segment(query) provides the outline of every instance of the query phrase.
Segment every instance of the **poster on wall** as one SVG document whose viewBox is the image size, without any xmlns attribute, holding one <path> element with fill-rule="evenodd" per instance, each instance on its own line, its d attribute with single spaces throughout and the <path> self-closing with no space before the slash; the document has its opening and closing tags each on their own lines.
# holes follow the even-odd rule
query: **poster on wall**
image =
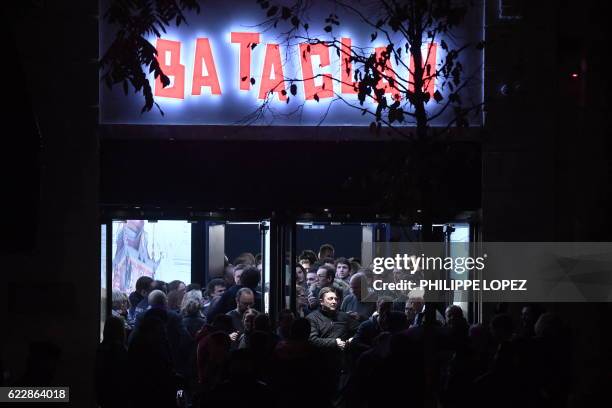
<svg viewBox="0 0 612 408">
<path fill-rule="evenodd" d="M 134 290 L 136 282 L 141 276 L 148 276 L 155 280 L 169 282 L 173 280 L 180 280 L 189 284 L 191 277 L 191 224 L 185 221 L 160 221 L 152 222 L 144 220 L 113 221 L 113 231 L 112 288 L 128 293 Z"/>
</svg>

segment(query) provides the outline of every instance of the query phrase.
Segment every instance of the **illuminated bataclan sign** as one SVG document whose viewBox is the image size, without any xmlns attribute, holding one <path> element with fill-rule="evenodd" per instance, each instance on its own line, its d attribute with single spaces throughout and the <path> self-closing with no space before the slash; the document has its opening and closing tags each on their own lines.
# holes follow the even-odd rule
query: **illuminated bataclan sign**
<svg viewBox="0 0 612 408">
<path fill-rule="evenodd" d="M 143 97 L 130 91 L 126 97 L 121 86 L 110 89 L 100 83 L 100 120 L 102 124 L 228 125 L 318 126 L 368 126 L 373 117 L 359 114 L 353 63 L 333 48 L 320 44 L 310 44 L 296 38 L 287 40 L 282 30 L 261 26 L 266 16 L 254 0 L 241 1 L 207 1 L 199 14 L 187 14 L 188 25 L 172 27 L 160 38 L 153 37 L 148 40 L 156 47 L 161 68 L 171 81 L 169 86 L 163 87 L 160 79 L 149 76 L 156 101 L 164 111 L 164 117 L 155 109 L 141 114 Z M 332 33 L 324 32 L 322 23 L 329 12 L 328 7 L 314 7 L 310 14 L 311 26 L 308 36 L 326 41 L 336 39 L 342 51 L 350 54 L 351 47 L 358 46 L 378 56 L 385 51 L 389 41 L 371 38 L 372 32 L 354 14 L 339 15 L 340 23 Z M 474 49 L 460 55 L 464 71 L 476 78 L 466 90 L 470 100 L 482 101 L 483 53 Z M 442 39 L 451 44 L 458 38 L 463 42 L 477 43 L 483 39 L 482 24 L 482 10 L 476 7 L 468 16 L 460 35 Z M 422 52 L 427 64 L 437 67 L 445 56 L 443 48 L 435 42 L 431 47 L 425 46 Z M 410 81 L 410 71 L 415 62 L 405 53 L 400 64 L 391 59 L 387 62 L 397 74 Z M 101 23 L 100 34 L 101 52 L 109 47 L 113 34 L 112 27 Z M 426 91 L 432 95 L 437 90 L 444 96 L 450 89 L 441 87 L 439 81 L 429 81 Z M 449 112 L 438 116 L 430 125 L 446 126 L 452 118 Z M 392 98 L 395 90 L 386 80 L 382 80 L 387 94 Z M 428 110 L 437 108 L 433 97 L 427 105 Z M 470 124 L 479 125 L 481 119 L 475 116 Z M 288 79 L 298 79 L 293 89 Z M 374 106 L 373 102 L 366 102 L 367 107 Z M 391 69 L 384 74 L 393 76 Z"/>
<path fill-rule="evenodd" d="M 265 100 L 269 97 L 268 93 L 275 93 L 280 101 L 288 101 L 288 84 L 284 80 L 283 65 L 279 43 L 266 43 L 262 70 L 259 75 L 251 76 L 251 54 L 254 47 L 261 43 L 261 34 L 256 32 L 230 32 L 231 42 L 238 45 L 239 73 L 234 80 L 241 91 L 250 91 L 255 77 L 259 79 L 257 94 L 258 99 Z M 322 69 L 331 65 L 330 48 L 322 43 L 317 44 L 299 43 L 299 48 L 302 84 L 304 99 L 311 100 L 332 98 L 336 92 L 331 75 L 325 73 L 321 78 L 321 85 L 316 84 L 314 60 L 318 59 L 317 68 Z M 186 67 L 181 62 L 182 42 L 163 39 L 157 39 L 156 44 L 158 55 L 166 57 L 159 63 L 165 74 L 174 77 L 173 86 L 163 87 L 160 78 L 155 79 L 154 96 L 181 99 L 185 99 L 185 87 Z M 211 95 L 222 95 L 222 90 L 209 38 L 196 38 L 192 70 L 191 95 L 202 95 L 202 87 L 208 87 Z M 341 78 L 339 93 L 345 95 L 357 95 L 357 82 L 353 81 L 353 63 L 345 58 L 340 61 L 341 67 Z M 426 64 L 435 64 L 437 52 L 437 44 L 433 43 L 429 52 L 429 47 L 424 47 L 424 52 L 428 57 Z M 345 54 L 350 54 L 352 39 L 344 37 L 340 40 Z M 387 50 L 385 46 L 374 48 L 378 59 Z M 435 81 L 430 81 L 427 90 L 431 95 L 434 91 Z M 389 95 L 393 93 L 393 87 L 383 85 Z M 414 62 L 410 59 L 408 70 Z M 393 70 L 388 75 L 393 76 Z"/>
</svg>

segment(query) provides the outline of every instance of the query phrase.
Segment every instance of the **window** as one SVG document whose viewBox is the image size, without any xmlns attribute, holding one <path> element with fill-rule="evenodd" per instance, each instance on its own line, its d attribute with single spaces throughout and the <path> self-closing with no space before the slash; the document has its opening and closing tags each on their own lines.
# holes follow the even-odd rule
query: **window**
<svg viewBox="0 0 612 408">
<path fill-rule="evenodd" d="M 139 220 L 128 220 L 124 221 L 113 221 L 112 240 L 112 287 L 128 294 L 134 290 L 137 279 L 142 276 L 149 276 L 156 280 L 161 280 L 167 282 L 178 280 L 185 282 L 191 282 L 191 224 L 186 221 L 164 220 L 157 221 Z"/>
</svg>

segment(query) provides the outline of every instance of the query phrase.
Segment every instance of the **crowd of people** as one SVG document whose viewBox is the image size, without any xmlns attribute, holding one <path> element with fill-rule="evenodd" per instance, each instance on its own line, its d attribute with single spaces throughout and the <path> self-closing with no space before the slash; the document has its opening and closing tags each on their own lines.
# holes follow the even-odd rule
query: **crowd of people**
<svg viewBox="0 0 612 408">
<path fill-rule="evenodd" d="M 223 277 L 211 279 L 204 288 L 178 281 L 167 283 L 146 277 L 139 278 L 134 291 L 129 295 L 113 290 L 112 313 L 105 322 L 103 340 L 98 349 L 96 368 L 97 397 L 100 407 L 202 407 L 239 404 L 262 406 L 377 407 L 402 401 L 414 407 L 563 407 L 568 395 L 568 371 L 559 357 L 566 354 L 568 337 L 559 319 L 536 305 L 523 306 L 518 326 L 501 304 L 488 325 L 469 325 L 464 312 L 457 304 L 446 307 L 425 301 L 422 294 L 378 294 L 367 288 L 373 272 L 354 258 L 335 258 L 333 245 L 325 244 L 317 252 L 305 251 L 299 256 L 295 279 L 297 309 L 281 311 L 274 322 L 262 311 L 261 258 L 245 252 L 226 266 Z"/>
</svg>

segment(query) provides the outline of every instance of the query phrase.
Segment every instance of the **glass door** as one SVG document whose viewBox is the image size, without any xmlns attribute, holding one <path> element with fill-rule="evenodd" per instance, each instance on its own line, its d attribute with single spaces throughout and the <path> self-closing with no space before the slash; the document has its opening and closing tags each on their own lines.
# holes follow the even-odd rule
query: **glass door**
<svg viewBox="0 0 612 408">
<path fill-rule="evenodd" d="M 262 232 L 264 248 L 263 255 L 267 263 L 266 273 L 264 273 L 264 280 L 267 285 L 265 291 L 267 302 L 267 311 L 274 322 L 282 310 L 289 309 L 295 311 L 296 307 L 295 278 L 296 274 L 295 270 L 297 262 L 295 248 L 295 223 L 290 219 L 273 217 L 269 221 L 262 222 Z"/>
<path fill-rule="evenodd" d="M 270 220 L 256 221 L 236 221 L 216 220 L 214 221 L 205 221 L 204 236 L 205 247 L 204 262 L 204 274 L 203 281 L 207 284 L 214 279 L 223 279 L 228 287 L 238 283 L 238 279 L 235 275 L 238 268 L 249 266 L 256 266 L 261 272 L 260 285 L 258 289 L 261 293 L 262 304 L 257 305 L 257 309 L 270 314 L 270 293 L 273 265 L 273 260 L 270 255 L 271 249 Z"/>
<path fill-rule="evenodd" d="M 262 272 L 262 279 L 263 309 L 264 313 L 270 314 L 270 294 L 271 272 L 271 261 L 270 252 L 271 248 L 270 235 L 270 221 L 262 221 L 259 226 L 261 244 Z"/>
</svg>

